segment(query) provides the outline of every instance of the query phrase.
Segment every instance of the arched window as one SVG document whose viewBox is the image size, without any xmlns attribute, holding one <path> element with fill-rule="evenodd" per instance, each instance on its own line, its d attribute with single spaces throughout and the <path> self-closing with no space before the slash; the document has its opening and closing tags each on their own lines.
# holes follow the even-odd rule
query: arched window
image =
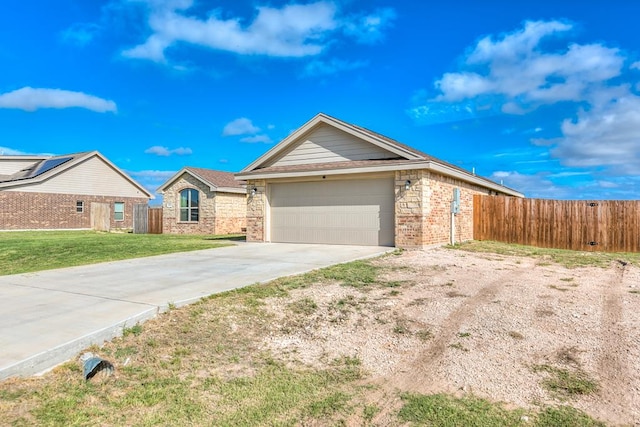
<svg viewBox="0 0 640 427">
<path fill-rule="evenodd" d="M 199 194 L 197 190 L 193 189 L 185 189 L 180 192 L 180 221 L 186 221 L 197 222 L 199 218 Z"/>
</svg>

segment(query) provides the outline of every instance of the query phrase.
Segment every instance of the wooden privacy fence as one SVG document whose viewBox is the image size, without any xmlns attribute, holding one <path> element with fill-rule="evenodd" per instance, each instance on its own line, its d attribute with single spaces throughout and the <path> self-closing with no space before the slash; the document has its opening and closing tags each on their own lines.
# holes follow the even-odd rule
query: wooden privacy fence
<svg viewBox="0 0 640 427">
<path fill-rule="evenodd" d="M 163 210 L 162 206 L 157 208 L 148 208 L 148 234 L 162 234 L 163 224 Z"/>
<path fill-rule="evenodd" d="M 135 204 L 133 212 L 133 234 L 146 234 L 148 231 L 148 211 L 149 209 L 147 204 Z"/>
<path fill-rule="evenodd" d="M 474 200 L 474 240 L 489 240 L 548 248 L 594 251 L 619 252 L 640 252 L 640 201 L 566 201 L 475 195 Z"/>
</svg>

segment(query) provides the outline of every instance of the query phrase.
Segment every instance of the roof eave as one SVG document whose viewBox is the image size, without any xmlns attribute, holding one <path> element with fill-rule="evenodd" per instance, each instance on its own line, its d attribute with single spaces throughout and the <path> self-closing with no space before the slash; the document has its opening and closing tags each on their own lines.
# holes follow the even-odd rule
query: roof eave
<svg viewBox="0 0 640 427">
<path fill-rule="evenodd" d="M 449 167 L 440 163 L 429 160 L 429 161 L 410 162 L 391 165 L 379 165 L 341 168 L 332 168 L 330 167 L 319 170 L 270 172 L 266 171 L 262 173 L 256 172 L 239 173 L 234 176 L 237 180 L 257 179 L 274 179 L 306 177 L 310 177 L 328 175 L 343 175 L 368 173 L 391 172 L 399 170 L 428 169 L 440 174 L 448 176 L 498 192 L 516 197 L 525 197 L 522 193 L 484 178 Z"/>
</svg>

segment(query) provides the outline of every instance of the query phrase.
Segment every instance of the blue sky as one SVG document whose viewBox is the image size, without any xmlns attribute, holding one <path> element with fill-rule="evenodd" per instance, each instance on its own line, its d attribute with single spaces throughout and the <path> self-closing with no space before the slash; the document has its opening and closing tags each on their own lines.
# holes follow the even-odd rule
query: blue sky
<svg viewBox="0 0 640 427">
<path fill-rule="evenodd" d="M 530 2 L 460 0 L 447 2 L 386 0 L 299 1 L 121 0 L 3 0 L 0 25 L 0 154 L 61 154 L 96 149 L 148 188 L 154 189 L 184 165 L 237 172 L 320 111 L 383 134 L 432 155 L 524 192 L 529 197 L 567 199 L 639 199 L 640 182 L 640 50 L 637 25 L 640 3 L 632 0 L 542 0 Z"/>
</svg>

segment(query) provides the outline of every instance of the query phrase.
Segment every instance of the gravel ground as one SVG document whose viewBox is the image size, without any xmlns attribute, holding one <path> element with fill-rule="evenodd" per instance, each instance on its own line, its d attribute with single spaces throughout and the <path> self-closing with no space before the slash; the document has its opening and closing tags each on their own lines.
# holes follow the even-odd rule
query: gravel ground
<svg viewBox="0 0 640 427">
<path fill-rule="evenodd" d="M 343 356 L 358 358 L 369 375 L 367 379 L 381 386 L 374 402 L 383 409 L 373 421 L 384 426 L 387 415 L 399 406 L 396 390 L 426 393 L 446 392 L 460 395 L 470 393 L 509 405 L 530 408 L 546 405 L 568 404 L 612 425 L 640 425 L 640 268 L 616 262 L 607 269 L 593 267 L 569 269 L 540 259 L 473 253 L 436 248 L 423 251 L 410 251 L 373 261 L 383 268 L 382 278 L 386 285 L 358 288 L 327 284 L 296 290 L 286 299 L 271 298 L 269 307 L 277 319 L 263 345 L 291 362 L 320 366 Z M 598 383 L 598 390 L 590 395 L 569 397 L 550 392 L 542 384 L 549 374 L 533 368 L 542 365 L 583 373 Z M 297 307 L 297 315 L 291 315 L 293 307 Z"/>
</svg>

